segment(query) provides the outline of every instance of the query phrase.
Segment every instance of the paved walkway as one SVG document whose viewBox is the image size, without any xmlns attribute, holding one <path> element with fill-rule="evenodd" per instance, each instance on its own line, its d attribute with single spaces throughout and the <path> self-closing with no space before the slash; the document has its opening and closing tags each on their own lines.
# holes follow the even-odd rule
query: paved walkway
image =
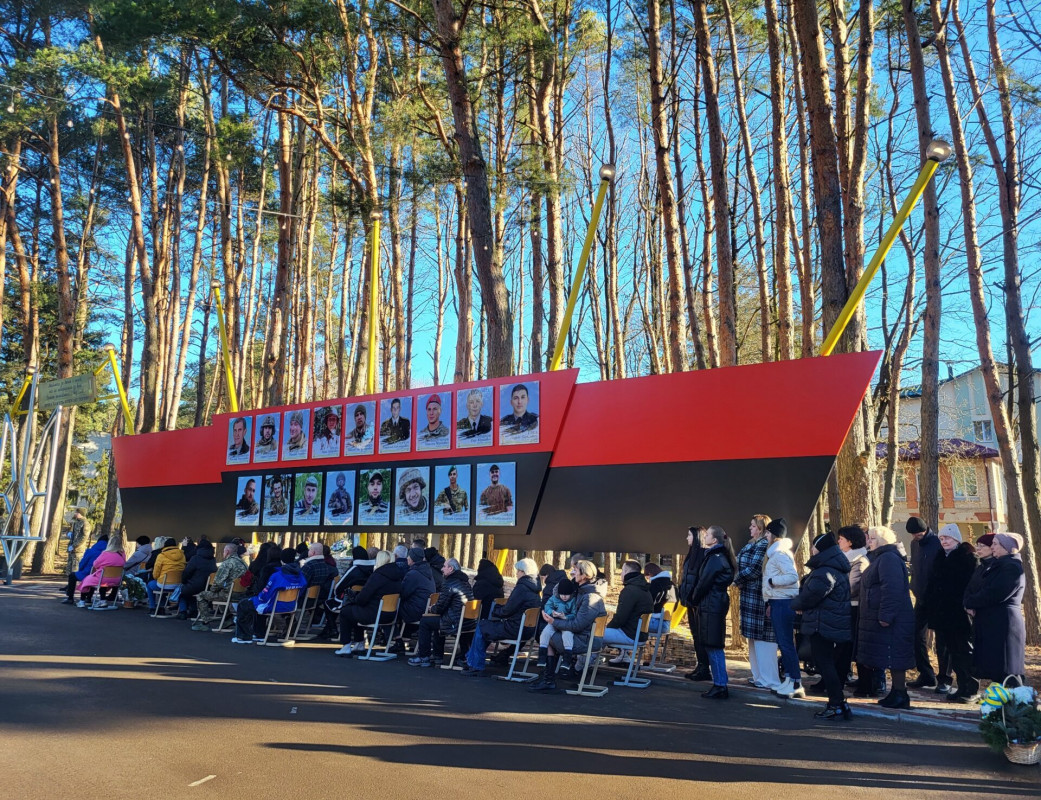
<svg viewBox="0 0 1041 800">
<path fill-rule="evenodd" d="M 157 797 L 242 798 L 333 797 L 472 798 L 583 796 L 659 798 L 708 796 L 781 798 L 881 796 L 1038 797 L 1039 769 L 1014 766 L 985 748 L 974 733 L 861 714 L 848 723 L 822 723 L 812 717 L 813 704 L 784 702 L 762 692 L 735 688 L 730 702 L 704 701 L 689 680 L 661 680 L 643 691 L 615 687 L 601 700 L 529 694 L 523 686 L 410 667 L 399 661 L 379 664 L 333 658 L 330 645 L 305 644 L 292 649 L 231 645 L 229 636 L 191 632 L 183 622 L 152 620 L 140 611 L 90 612 L 59 604 L 55 582 L 24 582 L 0 589 L 0 750 L 4 755 L 3 796 L 12 798 Z"/>
</svg>

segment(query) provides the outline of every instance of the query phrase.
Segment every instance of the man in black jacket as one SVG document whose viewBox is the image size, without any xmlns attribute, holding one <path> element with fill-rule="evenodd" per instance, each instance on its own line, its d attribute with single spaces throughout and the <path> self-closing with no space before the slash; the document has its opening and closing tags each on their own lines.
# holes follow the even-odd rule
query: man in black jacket
<svg viewBox="0 0 1041 800">
<path fill-rule="evenodd" d="M 473 599 L 473 590 L 469 579 L 456 559 L 451 557 L 443 562 L 441 570 L 444 579 L 440 590 L 437 604 L 421 618 L 419 630 L 419 644 L 417 656 L 409 659 L 408 663 L 413 666 L 426 667 L 439 666 L 443 660 L 445 635 L 456 632 L 465 603 Z M 467 623 L 464 623 L 463 632 L 467 631 Z M 472 622 L 469 631 L 473 631 Z"/>
<path fill-rule="evenodd" d="M 905 525 L 906 531 L 912 536 L 911 549 L 911 590 L 915 597 L 914 614 L 914 651 L 918 678 L 907 685 L 916 688 L 929 688 L 937 686 L 936 674 L 930 662 L 926 639 L 928 629 L 927 586 L 934 562 L 942 549 L 938 538 L 921 517 L 911 517 Z M 946 653 L 938 651 L 940 662 L 946 662 Z M 945 693 L 951 691 L 949 686 L 938 687 Z"/>
<path fill-rule="evenodd" d="M 614 617 L 607 623 L 603 641 L 606 646 L 634 645 L 642 614 L 653 613 L 654 606 L 648 583 L 642 574 L 639 562 L 630 560 L 623 563 L 621 572 L 623 583 L 623 587 L 619 595 L 617 607 Z M 622 663 L 625 659 L 624 652 L 609 663 Z M 643 631 L 641 639 L 645 639 L 647 631 Z"/>
<path fill-rule="evenodd" d="M 526 610 L 533 608 L 538 608 L 542 605 L 539 590 L 534 577 L 537 567 L 533 559 L 525 558 L 515 563 L 515 571 L 518 579 L 505 604 L 493 606 L 488 619 L 482 619 L 479 623 L 485 646 L 497 641 L 507 640 L 511 642 L 517 638 Z M 478 676 L 485 674 L 484 666 L 477 669 L 463 669 L 463 675 Z M 529 631 L 533 636 L 534 626 Z"/>
</svg>

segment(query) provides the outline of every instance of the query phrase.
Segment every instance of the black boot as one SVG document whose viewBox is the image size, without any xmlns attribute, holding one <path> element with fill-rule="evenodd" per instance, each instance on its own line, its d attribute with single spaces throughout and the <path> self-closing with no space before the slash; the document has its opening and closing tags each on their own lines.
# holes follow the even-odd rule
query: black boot
<svg viewBox="0 0 1041 800">
<path fill-rule="evenodd" d="M 886 708 L 897 709 L 907 709 L 911 708 L 911 704 L 907 690 L 899 690 L 893 689 L 886 697 L 878 701 L 879 705 Z"/>
<path fill-rule="evenodd" d="M 711 671 L 707 666 L 698 665 L 694 670 L 686 674 L 685 677 L 690 680 L 698 682 L 712 679 L 711 678 Z"/>
<path fill-rule="evenodd" d="M 556 690 L 556 681 L 555 676 L 560 657 L 555 654 L 547 656 L 547 665 L 539 679 L 529 689 L 529 691 L 540 691 L 551 692 Z"/>
<path fill-rule="evenodd" d="M 536 666 L 545 667 L 547 663 L 548 648 L 544 647 L 538 647 L 538 657 Z"/>
<path fill-rule="evenodd" d="M 723 700 L 729 697 L 728 687 L 726 686 L 713 685 L 712 688 L 707 691 L 702 693 L 702 697 L 709 699 L 719 699 Z"/>
<path fill-rule="evenodd" d="M 828 704 L 824 710 L 816 712 L 814 716 L 819 719 L 830 720 L 828 721 L 839 719 L 849 720 L 852 716 L 851 709 L 844 700 L 840 705 L 834 705 Z"/>
</svg>

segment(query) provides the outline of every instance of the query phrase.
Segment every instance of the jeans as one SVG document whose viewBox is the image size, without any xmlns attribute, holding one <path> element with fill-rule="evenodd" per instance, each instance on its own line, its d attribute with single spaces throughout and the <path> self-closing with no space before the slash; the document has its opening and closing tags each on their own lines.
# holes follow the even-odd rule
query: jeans
<svg viewBox="0 0 1041 800">
<path fill-rule="evenodd" d="M 792 680 L 795 684 L 801 681 L 799 660 L 794 638 L 794 623 L 795 615 L 791 608 L 791 599 L 770 599 L 769 604 L 772 624 L 774 628 L 786 678 Z"/>
<path fill-rule="evenodd" d="M 634 640 L 626 635 L 620 628 L 616 628 L 606 627 L 602 641 L 604 646 L 612 646 L 625 645 L 630 647 L 634 644 Z"/>
<path fill-rule="evenodd" d="M 157 595 L 160 590 L 160 584 L 154 579 L 146 583 L 149 590 L 148 597 L 149 608 L 155 610 L 157 603 Z M 181 586 L 177 585 L 170 593 L 166 595 L 170 602 L 179 601 Z"/>
<path fill-rule="evenodd" d="M 714 686 L 728 686 L 728 678 L 726 666 L 725 651 L 721 648 L 707 648 L 710 669 L 712 676 L 712 681 Z"/>
<path fill-rule="evenodd" d="M 663 621 L 662 616 L 654 615 L 649 619 L 648 632 L 657 634 L 663 626 Z M 664 636 L 669 633 L 671 623 L 665 624 L 662 632 Z"/>
</svg>

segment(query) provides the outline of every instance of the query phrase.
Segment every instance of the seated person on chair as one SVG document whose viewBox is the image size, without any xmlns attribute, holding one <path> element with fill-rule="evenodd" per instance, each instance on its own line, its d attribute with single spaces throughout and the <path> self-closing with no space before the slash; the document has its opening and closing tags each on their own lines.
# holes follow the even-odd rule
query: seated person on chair
<svg viewBox="0 0 1041 800">
<path fill-rule="evenodd" d="M 280 566 L 274 573 L 260 593 L 254 597 L 240 601 L 236 610 L 236 632 L 231 641 L 237 644 L 246 644 L 263 641 L 267 623 L 263 620 L 263 616 L 274 613 L 288 613 L 295 609 L 296 603 L 278 603 L 277 598 L 278 593 L 283 590 L 297 588 L 304 591 L 307 581 L 296 562 L 296 551 L 292 548 L 286 548 L 280 551 Z"/>
<path fill-rule="evenodd" d="M 217 571 L 217 565 L 214 555 L 214 547 L 204 536 L 200 541 L 193 556 L 187 562 L 182 578 L 182 587 L 178 604 L 178 619 L 186 619 L 193 612 L 197 595 L 205 589 L 209 576 Z"/>
<path fill-rule="evenodd" d="M 223 559 L 217 569 L 214 579 L 209 588 L 196 596 L 199 613 L 198 618 L 192 626 L 192 630 L 199 631 L 207 630 L 215 615 L 212 603 L 227 601 L 234 590 L 234 584 L 249 569 L 242 557 L 247 549 L 245 545 L 227 543 L 223 550 Z"/>
<path fill-rule="evenodd" d="M 464 604 L 473 599 L 473 591 L 469 579 L 455 558 L 446 559 L 441 569 L 443 580 L 438 601 L 429 614 L 425 614 L 420 620 L 419 633 L 419 644 L 417 656 L 409 659 L 409 664 L 414 666 L 429 667 L 437 665 L 443 660 L 445 636 L 457 631 Z M 473 631 L 472 620 L 464 624 L 464 635 L 467 628 Z"/>
<path fill-rule="evenodd" d="M 516 585 L 504 604 L 493 606 L 489 618 L 480 620 L 479 624 L 485 645 L 504 640 L 514 642 L 520 630 L 524 615 L 528 609 L 540 607 L 541 603 L 539 588 L 535 579 L 537 566 L 533 559 L 525 558 L 515 563 L 515 570 L 518 577 Z M 464 674 L 484 674 L 484 668 L 478 669 L 464 669 Z"/>
<path fill-rule="evenodd" d="M 402 582 L 399 610 L 399 621 L 405 624 L 402 638 L 397 639 L 392 649 L 393 652 L 403 653 L 405 648 L 403 639 L 412 636 L 427 607 L 429 599 L 435 588 L 431 567 L 426 561 L 423 549 L 414 547 L 408 551 L 407 560 L 409 569 Z"/>
<path fill-rule="evenodd" d="M 537 666 L 546 667 L 549 644 L 555 632 L 555 628 L 552 623 L 556 620 L 573 620 L 577 607 L 577 600 L 576 593 L 578 586 L 575 581 L 565 578 L 556 583 L 556 591 L 546 602 L 542 610 L 542 618 L 546 624 L 540 635 Z M 570 631 L 562 631 L 560 635 L 563 646 L 564 661 L 569 664 L 573 662 L 573 654 L 574 634 Z"/>
<path fill-rule="evenodd" d="M 331 592 L 324 604 L 326 622 L 318 638 L 323 639 L 329 639 L 339 635 L 338 630 L 337 618 L 345 597 L 352 586 L 363 585 L 374 570 L 374 560 L 369 558 L 368 552 L 364 547 L 357 546 L 352 549 L 352 562 L 350 568 L 335 581 Z"/>
<path fill-rule="evenodd" d="M 163 547 L 159 553 L 152 571 L 153 579 L 146 584 L 149 591 L 148 599 L 150 609 L 155 610 L 161 585 L 167 585 L 167 576 L 184 570 L 186 565 L 185 553 L 171 536 L 165 540 Z M 178 599 L 180 591 L 180 583 L 176 587 L 164 593 L 164 603 L 168 597 L 171 602 Z M 158 609 L 157 616 L 165 616 L 165 609 Z"/>
<path fill-rule="evenodd" d="M 611 646 L 623 645 L 630 646 L 635 645 L 635 639 L 642 614 L 653 613 L 653 601 L 648 588 L 648 583 L 642 574 L 639 562 L 631 560 L 625 562 L 622 567 L 623 587 L 619 595 L 615 616 L 607 623 L 604 638 L 604 645 Z M 623 654 L 608 663 L 618 664 L 629 659 Z M 646 638 L 645 630 L 642 639 Z"/>
<path fill-rule="evenodd" d="M 407 561 L 408 551 L 410 549 L 403 544 L 398 544 L 393 551 L 393 558 L 395 563 L 399 568 L 401 575 L 401 577 L 403 580 L 409 569 Z"/>
<path fill-rule="evenodd" d="M 305 558 L 298 563 L 307 581 L 307 587 L 319 586 L 319 602 L 328 595 L 333 582 L 339 574 L 333 560 L 331 564 L 325 558 L 325 545 L 320 542 L 314 542 L 307 548 Z"/>
<path fill-rule="evenodd" d="M 566 631 L 574 634 L 573 645 L 575 652 L 582 652 L 587 649 L 596 619 L 607 614 L 603 598 L 598 592 L 597 579 L 597 568 L 590 561 L 580 560 L 574 565 L 573 571 L 576 577 L 577 589 L 577 603 L 574 617 L 570 619 L 554 619 L 552 625 L 554 632 L 550 639 L 545 669 L 540 677 L 531 687 L 531 691 L 547 691 L 551 692 L 556 690 L 556 672 L 561 656 L 565 651 L 562 635 Z"/>
<path fill-rule="evenodd" d="M 487 558 L 481 558 L 477 568 L 477 574 L 473 582 L 474 598 L 481 601 L 481 619 L 487 619 L 496 600 L 505 597 L 503 578 L 496 565 Z"/>
<path fill-rule="evenodd" d="M 365 648 L 364 630 L 361 626 L 374 624 L 377 620 L 377 616 L 382 599 L 387 595 L 401 594 L 402 584 L 400 576 L 400 569 L 394 561 L 392 554 L 384 550 L 379 550 L 376 555 L 374 572 L 369 576 L 360 592 L 355 595 L 348 594 L 340 611 L 339 619 L 341 647 L 335 651 L 336 655 L 349 657 L 353 653 L 363 652 Z"/>
<path fill-rule="evenodd" d="M 106 580 L 102 583 L 103 572 L 106 567 L 125 567 L 125 560 L 122 535 L 117 535 L 112 537 L 104 551 L 94 561 L 91 573 L 81 583 L 79 587 L 81 599 L 77 605 L 81 607 L 90 606 L 95 588 L 99 590 L 101 602 L 94 608 L 101 609 L 109 608 L 108 599 L 115 608 L 115 600 L 121 581 L 120 576 L 113 580 Z"/>
<path fill-rule="evenodd" d="M 124 569 L 125 573 L 137 577 L 143 577 L 138 573 L 143 573 L 147 570 L 146 566 L 152 553 L 152 543 L 148 536 L 139 536 L 136 540 L 136 549 L 126 561 Z"/>
<path fill-rule="evenodd" d="M 78 564 L 78 568 L 69 574 L 68 581 L 65 591 L 66 597 L 61 604 L 74 604 L 74 594 L 77 584 L 84 580 L 91 574 L 95 560 L 107 549 L 109 538 L 106 534 L 102 536 L 84 552 Z"/>
<path fill-rule="evenodd" d="M 648 590 L 652 598 L 654 615 L 650 621 L 649 631 L 655 633 L 659 630 L 661 620 L 660 616 L 666 604 L 677 602 L 676 588 L 672 580 L 671 572 L 663 570 L 658 564 L 649 563 L 644 566 L 643 573 L 649 584 Z"/>
</svg>

